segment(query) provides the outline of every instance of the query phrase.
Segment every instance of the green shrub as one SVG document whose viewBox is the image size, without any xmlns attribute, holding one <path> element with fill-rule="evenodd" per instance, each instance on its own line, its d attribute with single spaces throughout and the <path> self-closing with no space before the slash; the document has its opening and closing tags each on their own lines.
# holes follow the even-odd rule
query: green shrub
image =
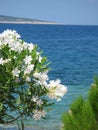
<svg viewBox="0 0 98 130">
<path fill-rule="evenodd" d="M 62 117 L 63 125 L 63 130 L 98 130 L 98 79 L 95 79 L 95 83 L 92 85 L 90 91 L 89 89 L 88 98 L 89 99 L 85 100 L 81 97 L 77 97 L 79 98 L 74 101 L 73 102 L 70 107 L 70 110 L 69 111 L 64 113 Z"/>
</svg>

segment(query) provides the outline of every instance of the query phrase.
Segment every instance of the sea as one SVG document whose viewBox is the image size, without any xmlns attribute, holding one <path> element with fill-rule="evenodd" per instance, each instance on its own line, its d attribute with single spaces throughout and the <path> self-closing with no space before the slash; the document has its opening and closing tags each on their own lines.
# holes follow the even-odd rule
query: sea
<svg viewBox="0 0 98 130">
<path fill-rule="evenodd" d="M 72 101 L 81 96 L 86 100 L 88 93 L 89 88 L 90 89 L 91 85 L 94 81 L 94 76 L 98 75 L 98 26 L 82 25 L 50 25 L 28 24 L 0 24 L 0 32 L 1 34 L 4 30 L 9 29 L 15 30 L 20 34 L 22 39 L 27 42 L 35 44 L 37 44 L 41 51 L 42 49 L 43 51 L 43 55 L 45 55 L 51 63 L 49 67 L 51 68 L 49 72 L 49 77 L 51 80 L 60 79 L 62 84 L 63 84 L 68 87 L 68 91 L 66 94 L 62 99 L 60 102 L 56 102 L 52 107 L 52 109 L 47 115 L 46 119 L 42 119 L 41 121 L 35 121 L 27 118 L 25 121 L 26 126 L 26 130 L 61 130 L 63 124 L 62 123 L 61 118 L 62 120 L 62 115 L 70 109 L 70 105 Z M 14 126 L 2 126 L 7 130 L 13 130 L 17 128 Z"/>
</svg>

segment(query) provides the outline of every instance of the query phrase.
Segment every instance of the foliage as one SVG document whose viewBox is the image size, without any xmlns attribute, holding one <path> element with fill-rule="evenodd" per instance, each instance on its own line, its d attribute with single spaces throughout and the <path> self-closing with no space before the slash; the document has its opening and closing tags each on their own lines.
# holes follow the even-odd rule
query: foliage
<svg viewBox="0 0 98 130">
<path fill-rule="evenodd" d="M 7 30 L 0 34 L 0 124 L 7 124 L 13 122 L 18 119 L 21 118 L 26 117 L 24 116 L 30 117 L 36 120 L 40 120 L 41 117 L 44 118 L 46 114 L 46 110 L 45 108 L 49 106 L 54 102 L 49 99 L 56 99 L 58 102 L 63 97 L 67 90 L 67 89 L 68 88 L 61 84 L 59 79 L 50 81 L 49 80 L 48 74 L 49 66 L 48 68 L 49 62 L 45 56 L 41 57 L 41 51 L 39 51 L 38 46 L 31 43 L 27 43 L 21 39 L 20 40 L 20 35 L 14 30 Z"/>
<path fill-rule="evenodd" d="M 73 102 L 70 107 L 70 110 L 68 112 L 64 113 L 62 119 L 64 126 L 63 125 L 63 130 L 98 130 L 98 78 L 95 78 L 95 83 L 93 84 L 92 85 L 89 91 L 88 96 L 88 98 L 89 99 L 85 100 L 81 97 L 80 97 L 74 101 Z"/>
</svg>

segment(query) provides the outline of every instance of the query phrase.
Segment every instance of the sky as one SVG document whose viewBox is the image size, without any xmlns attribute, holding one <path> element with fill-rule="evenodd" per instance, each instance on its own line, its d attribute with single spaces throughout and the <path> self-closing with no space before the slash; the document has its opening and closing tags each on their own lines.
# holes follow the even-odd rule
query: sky
<svg viewBox="0 0 98 130">
<path fill-rule="evenodd" d="M 98 0 L 0 0 L 0 15 L 13 16 L 17 17 L 28 18 L 42 20 L 49 21 L 66 24 L 69 25 L 98 25 Z"/>
</svg>

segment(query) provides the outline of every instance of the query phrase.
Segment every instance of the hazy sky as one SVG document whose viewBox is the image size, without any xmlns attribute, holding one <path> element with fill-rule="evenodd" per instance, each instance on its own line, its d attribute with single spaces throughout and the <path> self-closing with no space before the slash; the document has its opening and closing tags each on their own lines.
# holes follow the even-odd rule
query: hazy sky
<svg viewBox="0 0 98 130">
<path fill-rule="evenodd" d="M 29 18 L 43 20 L 57 22 L 67 24 L 77 24 L 94 25 L 98 25 L 98 0 L 0 0 L 0 15 L 4 15 L 13 16 Z"/>
</svg>

